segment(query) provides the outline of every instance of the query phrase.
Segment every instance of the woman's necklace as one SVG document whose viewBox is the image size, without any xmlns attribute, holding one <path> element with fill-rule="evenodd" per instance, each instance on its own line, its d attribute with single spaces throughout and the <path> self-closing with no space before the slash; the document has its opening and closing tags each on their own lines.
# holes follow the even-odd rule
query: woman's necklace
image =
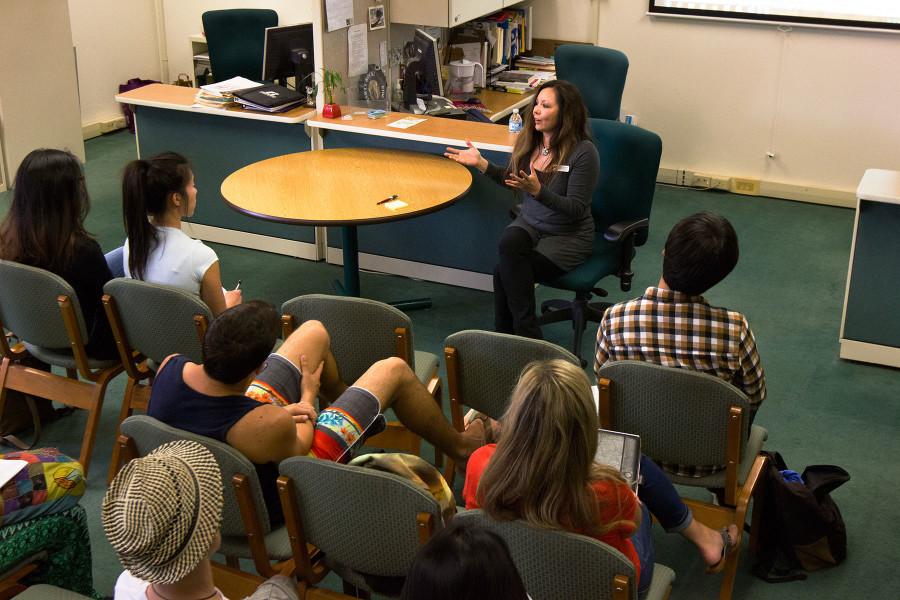
<svg viewBox="0 0 900 600">
<path fill-rule="evenodd" d="M 172 600 L 159 592 L 155 585 L 151 585 L 151 588 L 156 595 L 163 600 Z M 208 600 L 216 596 L 220 593 L 218 589 L 214 588 L 212 593 L 202 598 L 196 600 Z"/>
<path fill-rule="evenodd" d="M 541 142 L 540 149 L 540 154 L 545 157 L 546 157 L 550 155 L 550 150 L 549 146 L 544 146 Z"/>
</svg>

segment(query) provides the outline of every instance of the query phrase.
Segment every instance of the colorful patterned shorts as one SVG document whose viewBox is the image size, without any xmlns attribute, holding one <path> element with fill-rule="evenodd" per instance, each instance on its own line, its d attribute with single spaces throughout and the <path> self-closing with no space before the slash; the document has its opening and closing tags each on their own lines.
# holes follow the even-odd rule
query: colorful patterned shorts
<svg viewBox="0 0 900 600">
<path fill-rule="evenodd" d="M 385 422 L 380 410 L 380 402 L 370 391 L 354 386 L 349 388 L 327 408 L 319 413 L 316 423 L 310 455 L 325 460 L 348 462 L 352 457 L 350 449 L 362 443 L 367 438 L 384 430 Z M 269 356 L 263 369 L 246 390 L 245 395 L 260 402 L 283 406 L 300 401 L 302 375 L 299 368 L 283 356 L 274 353 Z"/>
</svg>

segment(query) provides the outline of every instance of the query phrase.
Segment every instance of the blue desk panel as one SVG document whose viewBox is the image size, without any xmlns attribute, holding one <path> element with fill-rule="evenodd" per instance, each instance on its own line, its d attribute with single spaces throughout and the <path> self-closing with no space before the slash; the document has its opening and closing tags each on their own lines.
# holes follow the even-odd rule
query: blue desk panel
<svg viewBox="0 0 900 600">
<path fill-rule="evenodd" d="M 314 228 L 273 223 L 242 215 L 227 206 L 220 193 L 221 184 L 228 175 L 240 168 L 258 161 L 285 154 L 310 150 L 311 144 L 302 124 L 290 124 L 141 106 L 137 110 L 138 138 L 140 157 L 147 158 L 164 151 L 175 151 L 187 157 L 192 163 L 198 190 L 198 201 L 195 213 L 189 222 L 310 243 L 316 242 Z"/>
<path fill-rule="evenodd" d="M 492 180 L 473 170 L 473 183 L 469 193 L 449 207 L 427 215 L 390 223 L 360 226 L 358 230 L 359 252 L 481 273 L 492 273 L 497 260 L 497 246 L 502 230 L 511 222 L 510 209 L 517 203 L 512 192 L 495 184 Z M 329 130 L 324 135 L 324 148 L 391 148 L 443 155 L 446 145 Z M 328 228 L 328 246 L 334 248 L 341 248 L 340 228 Z M 499 165 L 509 161 L 509 154 L 497 152 L 485 152 L 483 156 Z"/>
</svg>

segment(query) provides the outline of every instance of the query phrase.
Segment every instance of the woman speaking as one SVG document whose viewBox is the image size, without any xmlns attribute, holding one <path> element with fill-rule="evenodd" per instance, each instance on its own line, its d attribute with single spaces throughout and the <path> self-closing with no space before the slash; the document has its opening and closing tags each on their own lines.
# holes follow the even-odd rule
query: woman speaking
<svg viewBox="0 0 900 600">
<path fill-rule="evenodd" d="M 504 169 L 487 161 L 467 139 L 467 149 L 447 148 L 445 155 L 463 165 L 474 167 L 498 183 L 514 189 L 523 199 L 518 217 L 504 230 L 499 243 L 499 261 L 494 271 L 495 313 L 495 329 L 500 332 L 535 338 L 542 337 L 535 313 L 534 282 L 553 279 L 573 269 L 585 261 L 592 251 L 594 236 L 594 224 L 591 212 L 591 198 L 599 176 L 599 158 L 587 126 L 587 111 L 577 89 L 569 82 L 557 80 L 544 83 L 538 88 L 532 111 L 525 111 L 523 128 L 516 141 L 508 167 Z"/>
</svg>

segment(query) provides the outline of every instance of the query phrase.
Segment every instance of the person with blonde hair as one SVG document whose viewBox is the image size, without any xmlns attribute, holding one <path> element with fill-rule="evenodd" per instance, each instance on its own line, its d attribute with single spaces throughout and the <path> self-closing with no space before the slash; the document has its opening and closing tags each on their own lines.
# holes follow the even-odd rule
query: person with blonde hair
<svg viewBox="0 0 900 600">
<path fill-rule="evenodd" d="M 529 363 L 512 393 L 509 407 L 504 415 L 498 443 L 487 445 L 476 451 L 469 460 L 463 494 L 467 508 L 481 508 L 495 520 L 522 520 L 537 527 L 565 530 L 593 537 L 619 550 L 634 563 L 640 593 L 647 591 L 651 580 L 654 558 L 650 512 L 667 531 L 679 533 L 695 544 L 710 572 L 719 572 L 724 566 L 724 558 L 739 542 L 737 526 L 733 525 L 717 532 L 696 521 L 669 480 L 651 460 L 641 456 L 641 483 L 637 497 L 617 470 L 595 463 L 599 422 L 588 379 L 581 369 L 566 360 Z"/>
</svg>

